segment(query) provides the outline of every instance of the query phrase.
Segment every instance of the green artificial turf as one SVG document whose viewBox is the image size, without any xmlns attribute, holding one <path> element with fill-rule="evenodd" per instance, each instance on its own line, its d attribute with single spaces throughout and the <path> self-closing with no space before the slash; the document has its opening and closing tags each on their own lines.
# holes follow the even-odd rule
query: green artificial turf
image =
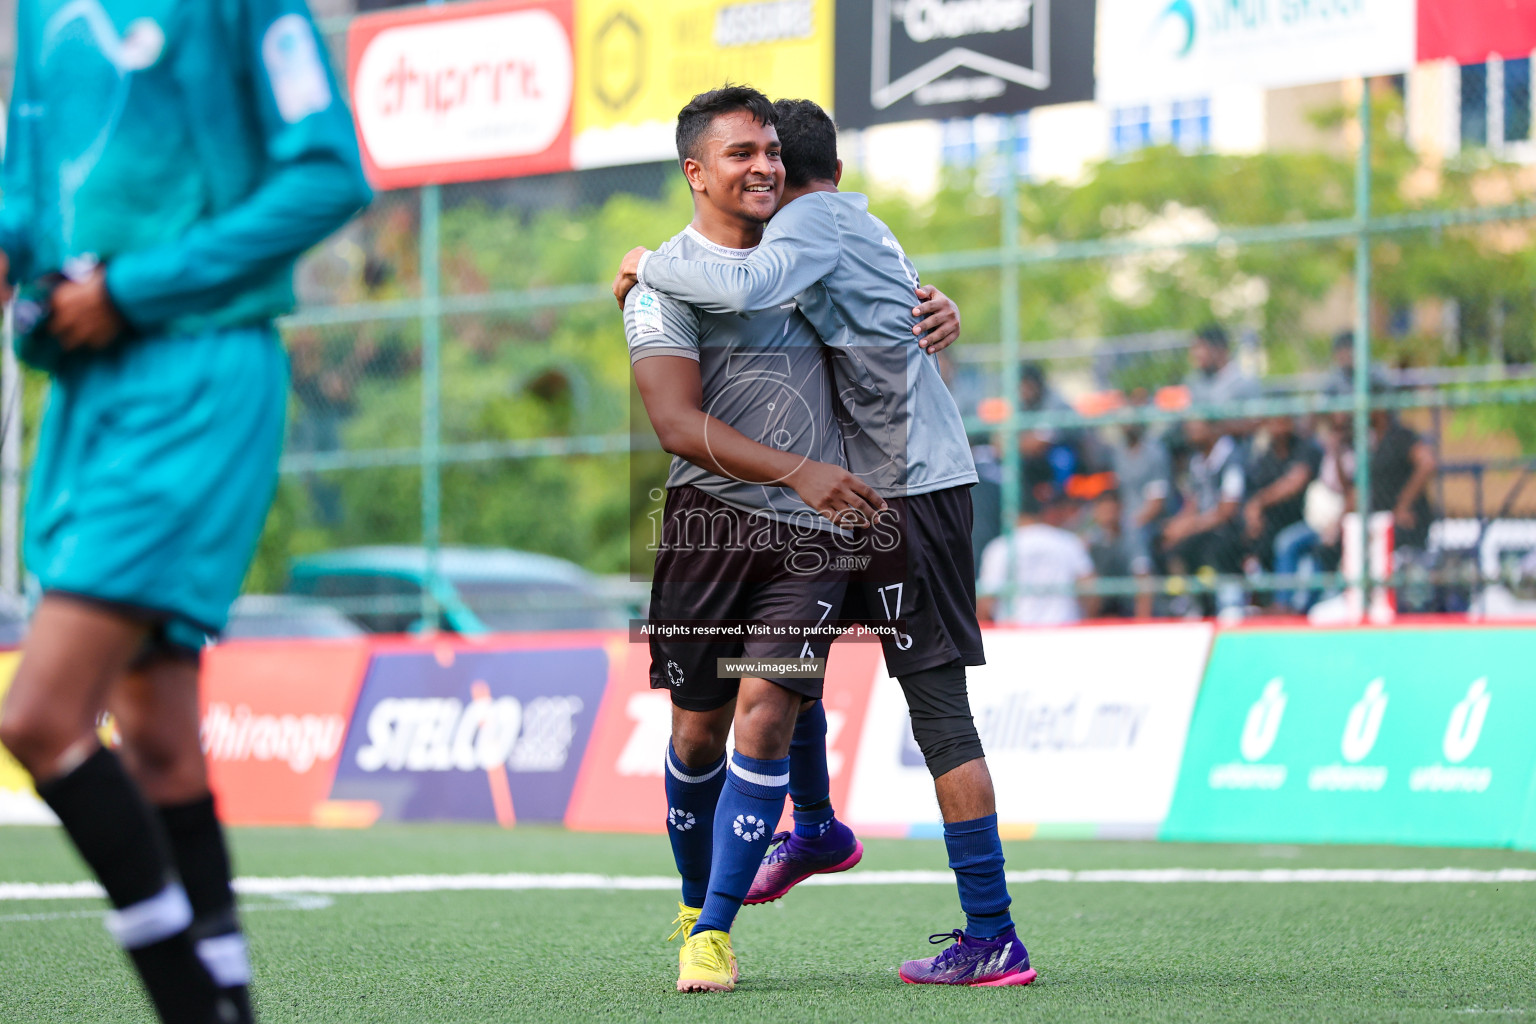
<svg viewBox="0 0 1536 1024">
<path fill-rule="evenodd" d="M 1389 1021 L 1536 1020 L 1536 884 L 1161 884 L 1047 882 L 1016 886 L 1013 911 L 1041 976 L 1028 988 L 957 990 L 903 986 L 894 973 L 901 959 L 930 953 L 925 936 L 963 924 L 952 886 L 806 887 L 777 904 L 744 910 L 734 933 L 743 979 L 732 995 L 675 994 L 676 946 L 664 944 L 676 901 L 668 892 L 530 891 L 338 896 L 306 901 L 253 896 L 243 900 L 266 1024 L 417 1024 L 543 1021 L 1077 1021 Z M 419 825 L 362 831 L 244 830 L 234 834 L 240 874 L 262 876 L 585 871 L 623 875 L 668 875 L 672 866 L 665 838 Z M 152 1020 L 123 960 L 100 927 L 99 905 L 85 901 L 0 901 L 0 1023 L 110 1022 L 138 1024 Z M 1536 855 L 1503 851 L 1343 847 L 1263 847 L 1037 841 L 1008 844 L 1010 868 L 1536 867 Z M 54 829 L 0 828 L 0 882 L 77 880 L 87 876 Z M 944 867 L 941 842 L 871 840 L 861 870 Z"/>
</svg>

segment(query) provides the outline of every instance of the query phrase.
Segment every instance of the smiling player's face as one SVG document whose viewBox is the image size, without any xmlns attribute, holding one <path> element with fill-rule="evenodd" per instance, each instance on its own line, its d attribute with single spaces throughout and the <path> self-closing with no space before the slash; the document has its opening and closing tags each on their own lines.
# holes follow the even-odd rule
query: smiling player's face
<svg viewBox="0 0 1536 1024">
<path fill-rule="evenodd" d="M 784 172 L 777 133 L 773 126 L 758 123 L 750 114 L 742 111 L 722 115 L 716 119 L 701 148 L 695 188 L 700 186 L 709 203 L 725 215 L 755 224 L 767 223 L 777 209 L 784 187 Z"/>
</svg>

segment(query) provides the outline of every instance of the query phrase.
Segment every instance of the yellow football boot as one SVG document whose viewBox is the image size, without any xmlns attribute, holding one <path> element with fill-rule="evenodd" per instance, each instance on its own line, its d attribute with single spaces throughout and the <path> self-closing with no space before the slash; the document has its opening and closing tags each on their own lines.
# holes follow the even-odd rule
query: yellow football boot
<svg viewBox="0 0 1536 1024">
<path fill-rule="evenodd" d="M 679 901 L 677 918 L 672 922 L 675 928 L 665 941 L 670 942 L 681 937 L 686 938 L 692 930 L 702 912 L 702 908 L 692 908 Z"/>
<path fill-rule="evenodd" d="M 708 930 L 687 936 L 679 955 L 680 968 L 677 990 L 681 992 L 728 992 L 734 989 L 738 976 L 736 958 L 732 949 L 729 933 L 716 930 Z"/>
</svg>

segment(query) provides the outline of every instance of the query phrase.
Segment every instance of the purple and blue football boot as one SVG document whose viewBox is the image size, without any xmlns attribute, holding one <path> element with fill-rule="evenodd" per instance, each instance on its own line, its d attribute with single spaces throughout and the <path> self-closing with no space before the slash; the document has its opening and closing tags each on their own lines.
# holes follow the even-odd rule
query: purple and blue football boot
<svg viewBox="0 0 1536 1024">
<path fill-rule="evenodd" d="M 821 837 L 810 839 L 788 832 L 780 832 L 773 837 L 771 847 L 761 863 L 744 903 L 761 904 L 780 899 L 796 885 L 813 874 L 845 872 L 858 864 L 862 857 L 862 844 L 848 827 L 834 819 Z"/>
<path fill-rule="evenodd" d="M 954 943 L 935 957 L 904 962 L 898 973 L 902 981 L 911 984 L 937 984 L 996 987 L 1030 984 L 1036 977 L 1036 971 L 1031 968 L 1027 950 L 1016 934 L 1015 928 L 1011 928 L 993 939 L 979 939 L 968 936 L 960 930 L 930 936 L 930 942 L 935 944 L 952 939 Z"/>
</svg>

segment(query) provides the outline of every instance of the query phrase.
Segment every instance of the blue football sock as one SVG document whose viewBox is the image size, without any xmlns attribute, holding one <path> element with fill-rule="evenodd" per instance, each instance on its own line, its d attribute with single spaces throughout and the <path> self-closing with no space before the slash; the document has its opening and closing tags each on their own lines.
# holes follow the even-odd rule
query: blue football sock
<svg viewBox="0 0 1536 1024">
<path fill-rule="evenodd" d="M 682 879 L 682 902 L 689 907 L 702 907 L 707 893 L 712 860 L 714 817 L 726 776 L 724 755 L 711 765 L 697 770 L 684 766 L 669 743 L 666 756 L 665 790 L 668 803 L 668 833 L 678 871 Z"/>
<path fill-rule="evenodd" d="M 822 702 L 817 701 L 800 713 L 797 718 L 790 749 L 789 793 L 793 804 L 794 834 L 805 839 L 818 839 L 827 832 L 836 815 L 830 798 L 830 784 L 826 749 L 827 721 Z"/>
<path fill-rule="evenodd" d="M 734 751 L 730 757 L 727 780 L 715 816 L 713 837 L 715 853 L 709 879 L 709 891 L 694 933 L 709 930 L 729 931 L 754 878 L 781 816 L 789 781 L 790 759 L 758 760 Z"/>
<path fill-rule="evenodd" d="M 1004 861 L 995 813 L 984 817 L 968 821 L 944 823 L 944 835 L 950 865 L 956 876 L 961 906 L 967 917 L 966 935 L 980 939 L 994 938 L 1014 926 L 1009 912 L 1010 900 L 1006 885 Z"/>
</svg>

